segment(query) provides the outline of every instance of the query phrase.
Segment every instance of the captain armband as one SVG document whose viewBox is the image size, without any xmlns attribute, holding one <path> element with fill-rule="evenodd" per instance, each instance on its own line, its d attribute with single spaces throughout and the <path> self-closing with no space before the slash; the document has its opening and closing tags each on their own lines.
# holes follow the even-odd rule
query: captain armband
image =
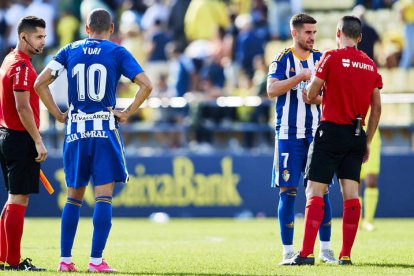
<svg viewBox="0 0 414 276">
<path fill-rule="evenodd" d="M 55 79 L 65 70 L 64 66 L 55 60 L 51 60 L 47 66 L 47 68 L 51 69 L 51 74 L 53 79 Z"/>
</svg>

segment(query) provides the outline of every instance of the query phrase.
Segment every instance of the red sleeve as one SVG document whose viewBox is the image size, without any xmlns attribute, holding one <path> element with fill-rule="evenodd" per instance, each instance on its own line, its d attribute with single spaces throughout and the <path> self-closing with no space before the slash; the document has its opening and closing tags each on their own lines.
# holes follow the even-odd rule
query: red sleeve
<svg viewBox="0 0 414 276">
<path fill-rule="evenodd" d="M 327 79 L 329 69 L 331 61 L 331 57 L 332 55 L 330 51 L 326 52 L 325 52 L 321 58 L 320 61 L 316 70 L 316 77 L 326 81 Z"/>
<path fill-rule="evenodd" d="M 375 84 L 375 88 L 381 89 L 383 88 L 383 84 L 382 77 L 378 72 L 377 75 L 377 76 Z"/>
<path fill-rule="evenodd" d="M 33 72 L 26 63 L 25 61 L 22 61 L 12 69 L 12 74 L 11 74 L 13 82 L 13 91 L 30 91 L 32 88 L 34 84 L 36 77 Z"/>
</svg>

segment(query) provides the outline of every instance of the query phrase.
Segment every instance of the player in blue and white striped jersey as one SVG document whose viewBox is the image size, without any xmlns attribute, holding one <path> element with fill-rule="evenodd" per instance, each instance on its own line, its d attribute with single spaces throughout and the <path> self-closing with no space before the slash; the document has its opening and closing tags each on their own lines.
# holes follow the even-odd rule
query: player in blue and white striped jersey
<svg viewBox="0 0 414 276">
<path fill-rule="evenodd" d="M 105 9 L 95 9 L 88 16 L 86 28 L 89 38 L 72 43 L 61 49 L 40 75 L 36 82 L 35 87 L 45 105 L 58 121 L 65 122 L 67 117 L 63 156 L 66 181 L 68 188 L 68 198 L 62 213 L 61 258 L 58 270 L 64 272 L 76 270 L 72 261 L 72 248 L 86 186 L 91 178 L 94 188 L 96 202 L 93 217 L 94 230 L 92 240 L 92 246 L 90 262 L 88 268 L 88 272 L 116 272 L 101 258 L 111 228 L 112 208 L 112 197 L 115 182 L 126 182 L 128 175 L 125 161 L 123 143 L 118 130 L 118 122 L 125 122 L 139 107 L 149 95 L 152 89 L 151 83 L 139 64 L 126 49 L 109 41 L 114 28 L 110 14 Z M 67 115 L 61 112 L 52 98 L 48 86 L 63 70 L 67 69 L 69 110 Z M 122 74 L 140 87 L 131 105 L 122 111 L 115 110 L 116 104 L 116 87 Z"/>
<path fill-rule="evenodd" d="M 310 103 L 304 93 L 304 89 L 314 73 L 318 62 L 321 57 L 321 53 L 313 48 L 316 35 L 316 19 L 306 14 L 300 13 L 292 17 L 290 22 L 293 41 L 293 47 L 283 50 L 271 64 L 269 68 L 267 87 L 268 98 L 276 99 L 275 108 L 275 121 L 276 125 L 275 150 L 272 178 L 272 186 L 280 188 L 278 211 L 280 230 L 283 247 L 283 260 L 281 264 L 286 264 L 294 254 L 293 243 L 295 210 L 294 208 L 298 185 L 306 165 L 308 149 L 313 139 L 321 114 L 321 96 Z M 325 215 L 319 231 L 321 243 L 321 260 L 325 262 L 336 262 L 330 247 L 331 225 L 331 208 L 328 194 L 325 194 Z"/>
</svg>

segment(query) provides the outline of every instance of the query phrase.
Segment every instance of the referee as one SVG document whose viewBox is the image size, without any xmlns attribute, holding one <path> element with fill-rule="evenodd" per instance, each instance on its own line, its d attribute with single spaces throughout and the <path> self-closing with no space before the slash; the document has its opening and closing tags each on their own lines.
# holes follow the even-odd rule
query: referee
<svg viewBox="0 0 414 276">
<path fill-rule="evenodd" d="M 315 78 L 309 85 L 307 95 L 310 100 L 316 97 L 322 88 L 324 92 L 322 102 L 322 113 L 321 122 L 316 132 L 314 143 L 309 152 L 309 158 L 307 166 L 308 184 L 306 192 L 307 200 L 305 215 L 305 228 L 302 247 L 299 253 L 290 260 L 290 265 L 314 265 L 313 249 L 318 229 L 324 215 L 324 203 L 323 196 L 334 174 L 336 174 L 340 182 L 344 205 L 343 210 L 343 237 L 342 248 L 339 258 L 339 265 L 351 265 L 351 251 L 357 232 L 361 209 L 358 194 L 361 165 L 368 160 L 371 142 L 378 124 L 381 112 L 381 100 L 379 91 L 382 87 L 382 78 L 378 73 L 374 62 L 364 53 L 355 47 L 361 40 L 361 21 L 355 16 L 344 16 L 339 21 L 336 34 L 338 49 L 325 52 L 320 61 Z M 366 134 L 362 127 L 369 107 L 371 107 Z"/>
<path fill-rule="evenodd" d="M 12 50 L 4 59 L 0 72 L 0 158 L 3 175 L 8 194 L 8 199 L 4 206 L 0 219 L 0 269 L 11 270 L 26 270 L 35 271 L 44 270 L 31 264 L 31 258 L 21 259 L 20 246 L 23 232 L 24 216 L 29 200 L 29 194 L 39 193 L 39 183 L 40 163 L 46 160 L 47 152 L 39 132 L 40 117 L 39 112 L 39 98 L 33 87 L 37 74 L 31 63 L 31 57 L 41 53 L 45 44 L 45 23 L 43 19 L 33 16 L 29 16 L 21 19 L 18 25 L 18 31 L 19 41 L 16 49 Z"/>
</svg>

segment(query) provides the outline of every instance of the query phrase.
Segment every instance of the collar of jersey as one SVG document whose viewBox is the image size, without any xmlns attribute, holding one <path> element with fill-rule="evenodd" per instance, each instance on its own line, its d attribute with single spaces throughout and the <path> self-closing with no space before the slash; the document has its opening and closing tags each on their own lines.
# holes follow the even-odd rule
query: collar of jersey
<svg viewBox="0 0 414 276">
<path fill-rule="evenodd" d="M 31 60 L 31 57 L 27 55 L 27 54 L 22 51 L 21 51 L 16 48 L 15 50 L 14 48 L 15 53 L 25 59 L 30 60 Z"/>
<path fill-rule="evenodd" d="M 293 55 L 301 61 L 304 61 L 308 59 L 311 53 L 311 51 L 309 51 L 309 53 L 306 58 L 303 59 L 299 57 L 296 53 L 293 46 L 292 48 L 291 46 L 291 50 L 293 54 Z"/>
</svg>

